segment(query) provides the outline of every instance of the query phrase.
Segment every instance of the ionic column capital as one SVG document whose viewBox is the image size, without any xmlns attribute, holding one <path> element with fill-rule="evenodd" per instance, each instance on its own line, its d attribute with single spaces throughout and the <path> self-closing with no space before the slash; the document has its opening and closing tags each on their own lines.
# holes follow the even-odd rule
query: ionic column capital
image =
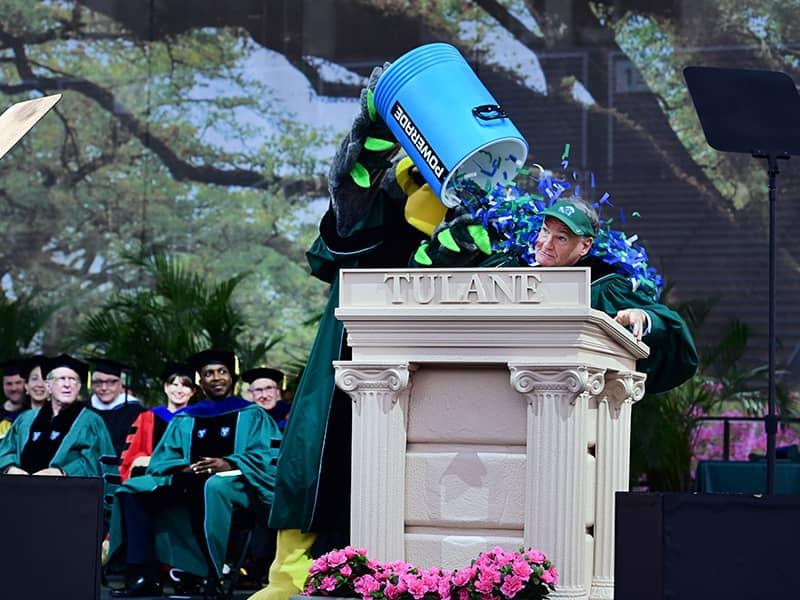
<svg viewBox="0 0 800 600">
<path fill-rule="evenodd" d="M 573 399 L 572 404 L 580 394 L 597 395 L 603 391 L 605 382 L 604 375 L 606 370 L 584 365 L 575 365 L 539 366 L 508 363 L 511 385 L 518 392 L 528 395 L 538 393 L 570 393 Z"/>
<path fill-rule="evenodd" d="M 646 374 L 633 371 L 613 371 L 606 374 L 606 392 L 608 401 L 615 412 L 618 412 L 623 404 L 632 404 L 642 399 L 645 393 L 645 386 Z"/>
<path fill-rule="evenodd" d="M 409 363 L 391 364 L 357 363 L 346 361 L 334 361 L 335 377 L 335 384 L 349 395 L 357 405 L 364 397 L 376 395 L 382 400 L 384 412 L 388 412 L 397 401 L 401 391 L 407 388 L 409 381 Z"/>
</svg>

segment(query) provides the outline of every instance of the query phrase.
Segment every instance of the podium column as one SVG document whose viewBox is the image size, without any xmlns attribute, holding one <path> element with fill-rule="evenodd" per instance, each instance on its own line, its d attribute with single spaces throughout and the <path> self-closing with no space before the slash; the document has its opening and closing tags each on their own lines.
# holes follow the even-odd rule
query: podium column
<svg viewBox="0 0 800 600">
<path fill-rule="evenodd" d="M 548 366 L 509 363 L 512 387 L 527 397 L 527 491 L 524 530 L 524 544 L 540 549 L 553 561 L 560 574 L 559 585 L 551 597 L 587 600 L 589 591 L 588 568 L 586 546 L 586 514 L 587 494 L 594 494 L 587 482 L 588 427 L 590 422 L 587 414 L 589 398 L 603 391 L 605 370 L 582 365 Z"/>
<path fill-rule="evenodd" d="M 351 514 L 351 544 L 357 547 L 368 548 L 371 558 L 381 561 L 404 560 L 405 474 L 407 388 L 409 380 L 409 363 L 385 364 L 334 361 L 336 385 L 350 396 L 354 403 L 352 418 Z"/>
<path fill-rule="evenodd" d="M 631 413 L 632 404 L 644 396 L 645 375 L 637 372 L 613 372 L 606 375 L 605 393 L 598 400 L 596 461 L 597 467 L 596 511 L 595 516 L 595 549 L 590 600 L 614 600 L 614 552 L 615 492 L 629 490 Z"/>
</svg>

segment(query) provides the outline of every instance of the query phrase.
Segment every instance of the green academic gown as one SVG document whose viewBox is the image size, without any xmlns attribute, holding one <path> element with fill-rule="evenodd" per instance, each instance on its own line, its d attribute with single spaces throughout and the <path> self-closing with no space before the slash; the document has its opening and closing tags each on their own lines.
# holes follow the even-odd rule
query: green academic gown
<svg viewBox="0 0 800 600">
<path fill-rule="evenodd" d="M 676 387 L 694 375 L 698 364 L 698 356 L 692 335 L 683 319 L 677 312 L 662 304 L 640 289 L 635 289 L 628 278 L 615 271 L 615 267 L 596 256 L 587 256 L 573 266 L 590 268 L 591 292 L 591 307 L 613 317 L 623 309 L 636 308 L 645 310 L 650 318 L 650 330 L 641 340 L 650 347 L 649 357 L 637 361 L 637 370 L 646 374 L 645 388 L 647 393 L 660 393 Z M 496 253 L 482 260 L 478 267 L 513 267 L 528 266 L 519 263 L 518 258 Z"/>
<path fill-rule="evenodd" d="M 232 476 L 216 474 L 207 479 L 203 488 L 205 507 L 204 528 L 208 552 L 219 577 L 221 577 L 230 530 L 232 516 L 235 509 L 251 509 L 257 511 L 257 517 L 266 520 L 269 507 L 273 502 L 276 464 L 282 434 L 269 414 L 258 406 L 234 397 L 226 399 L 230 407 L 229 412 L 237 411 L 232 454 L 222 457 L 234 464 L 241 474 Z M 202 410 L 192 414 L 190 408 L 187 412 L 179 414 L 172 420 L 153 453 L 146 474 L 129 479 L 117 489 L 114 495 L 110 533 L 110 557 L 116 561 L 124 561 L 124 530 L 120 505 L 120 494 L 154 492 L 171 484 L 174 473 L 191 464 L 192 435 L 196 421 L 203 419 Z M 184 504 L 170 503 L 154 516 L 155 546 L 157 558 L 162 562 L 200 576 L 208 576 L 208 560 L 193 531 L 189 512 Z M 223 411 L 213 415 L 227 414 Z"/>
<path fill-rule="evenodd" d="M 675 387 L 688 379 L 695 373 L 698 363 L 698 356 L 693 339 L 684 320 L 672 309 L 656 301 L 641 291 L 634 291 L 630 281 L 620 274 L 612 273 L 593 280 L 591 287 L 591 306 L 613 317 L 621 310 L 628 308 L 637 308 L 646 311 L 650 318 L 650 331 L 641 340 L 650 347 L 650 354 L 647 358 L 637 361 L 637 370 L 646 374 L 645 388 L 648 393 L 656 393 L 663 392 Z"/>
<path fill-rule="evenodd" d="M 313 275 L 331 284 L 328 300 L 311 352 L 292 404 L 292 415 L 287 424 L 281 449 L 276 485 L 276 497 L 270 515 L 270 526 L 277 529 L 298 529 L 317 532 L 349 532 L 350 424 L 350 398 L 335 387 L 332 361 L 349 358 L 342 323 L 333 316 L 338 303 L 339 268 L 394 268 L 407 266 L 409 258 L 426 236 L 406 223 L 403 214 L 405 198 L 394 200 L 378 192 L 369 213 L 349 236 L 343 237 L 336 232 L 334 214 L 332 208 L 325 214 L 320 225 L 320 235 L 306 254 Z"/>
<path fill-rule="evenodd" d="M 62 440 L 49 462 L 48 467 L 58 468 L 68 476 L 77 477 L 102 477 L 105 473 L 100 459 L 104 457 L 114 457 L 115 453 L 109 434 L 102 420 L 92 411 L 83 406 L 68 431 L 63 435 Z M 20 466 L 23 451 L 31 435 L 31 427 L 41 408 L 26 411 L 16 418 L 9 432 L 0 442 L 0 473 L 10 466 Z"/>
</svg>

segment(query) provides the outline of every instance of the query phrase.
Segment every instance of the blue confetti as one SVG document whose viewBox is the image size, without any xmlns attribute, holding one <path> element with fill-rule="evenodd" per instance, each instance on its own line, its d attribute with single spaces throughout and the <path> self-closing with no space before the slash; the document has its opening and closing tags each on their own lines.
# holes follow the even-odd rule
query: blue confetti
<svg viewBox="0 0 800 600">
<path fill-rule="evenodd" d="M 493 185 L 489 182 L 483 190 L 469 177 L 458 178 L 453 187 L 472 216 L 489 231 L 494 251 L 513 255 L 525 264 L 535 263 L 535 244 L 543 219 L 541 211 L 550 206 L 573 187 L 567 175 L 562 176 L 541 168 L 536 177 L 528 175 L 527 180 L 536 184 L 535 192 L 526 191 L 510 183 Z M 613 228 L 614 218 L 604 219 L 601 213 L 599 230 L 590 253 L 611 265 L 619 272 L 631 280 L 633 286 L 656 299 L 660 296 L 664 281 L 660 274 L 648 264 L 649 259 L 645 248 L 639 244 L 637 235 L 628 236 L 622 231 Z M 607 192 L 593 205 L 600 214 L 604 206 L 614 208 Z M 500 160 L 489 157 L 495 173 L 500 165 Z M 626 223 L 625 211 L 619 208 L 619 220 L 621 224 Z M 595 174 L 591 173 L 591 187 L 595 188 Z M 580 186 L 576 185 L 573 194 L 580 196 Z M 636 210 L 630 216 L 640 217 Z M 564 151 L 567 156 L 569 151 L 567 146 Z"/>
</svg>

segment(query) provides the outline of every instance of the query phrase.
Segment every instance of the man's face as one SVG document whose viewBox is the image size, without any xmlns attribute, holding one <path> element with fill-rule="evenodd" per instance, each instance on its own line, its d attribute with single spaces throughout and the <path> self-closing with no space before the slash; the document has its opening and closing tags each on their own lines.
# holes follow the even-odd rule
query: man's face
<svg viewBox="0 0 800 600">
<path fill-rule="evenodd" d="M 52 371 L 48 376 L 47 382 L 48 390 L 54 401 L 64 404 L 68 404 L 74 402 L 77 398 L 81 388 L 81 383 L 79 375 L 74 371 L 67 367 L 58 367 Z"/>
<path fill-rule="evenodd" d="M 92 374 L 92 390 L 99 400 L 105 404 L 111 403 L 118 395 L 122 393 L 122 382 L 120 377 L 110 374 L 97 371 Z"/>
<path fill-rule="evenodd" d="M 575 235 L 561 220 L 547 216 L 540 230 L 535 246 L 535 259 L 539 265 L 547 267 L 556 267 L 571 266 L 590 251 L 594 238 Z"/>
<path fill-rule="evenodd" d="M 280 387 L 274 380 L 267 378 L 260 378 L 253 381 L 248 388 L 248 393 L 252 401 L 267 410 L 273 409 L 280 399 L 281 393 Z"/>
<path fill-rule="evenodd" d="M 213 399 L 221 399 L 225 398 L 231 394 L 233 387 L 233 380 L 232 375 L 228 367 L 222 364 L 214 363 L 203 366 L 200 371 L 200 385 L 208 398 Z"/>
<path fill-rule="evenodd" d="M 16 404 L 21 404 L 23 400 L 24 388 L 25 381 L 18 373 L 13 375 L 3 376 L 3 391 L 6 399 Z"/>
</svg>

